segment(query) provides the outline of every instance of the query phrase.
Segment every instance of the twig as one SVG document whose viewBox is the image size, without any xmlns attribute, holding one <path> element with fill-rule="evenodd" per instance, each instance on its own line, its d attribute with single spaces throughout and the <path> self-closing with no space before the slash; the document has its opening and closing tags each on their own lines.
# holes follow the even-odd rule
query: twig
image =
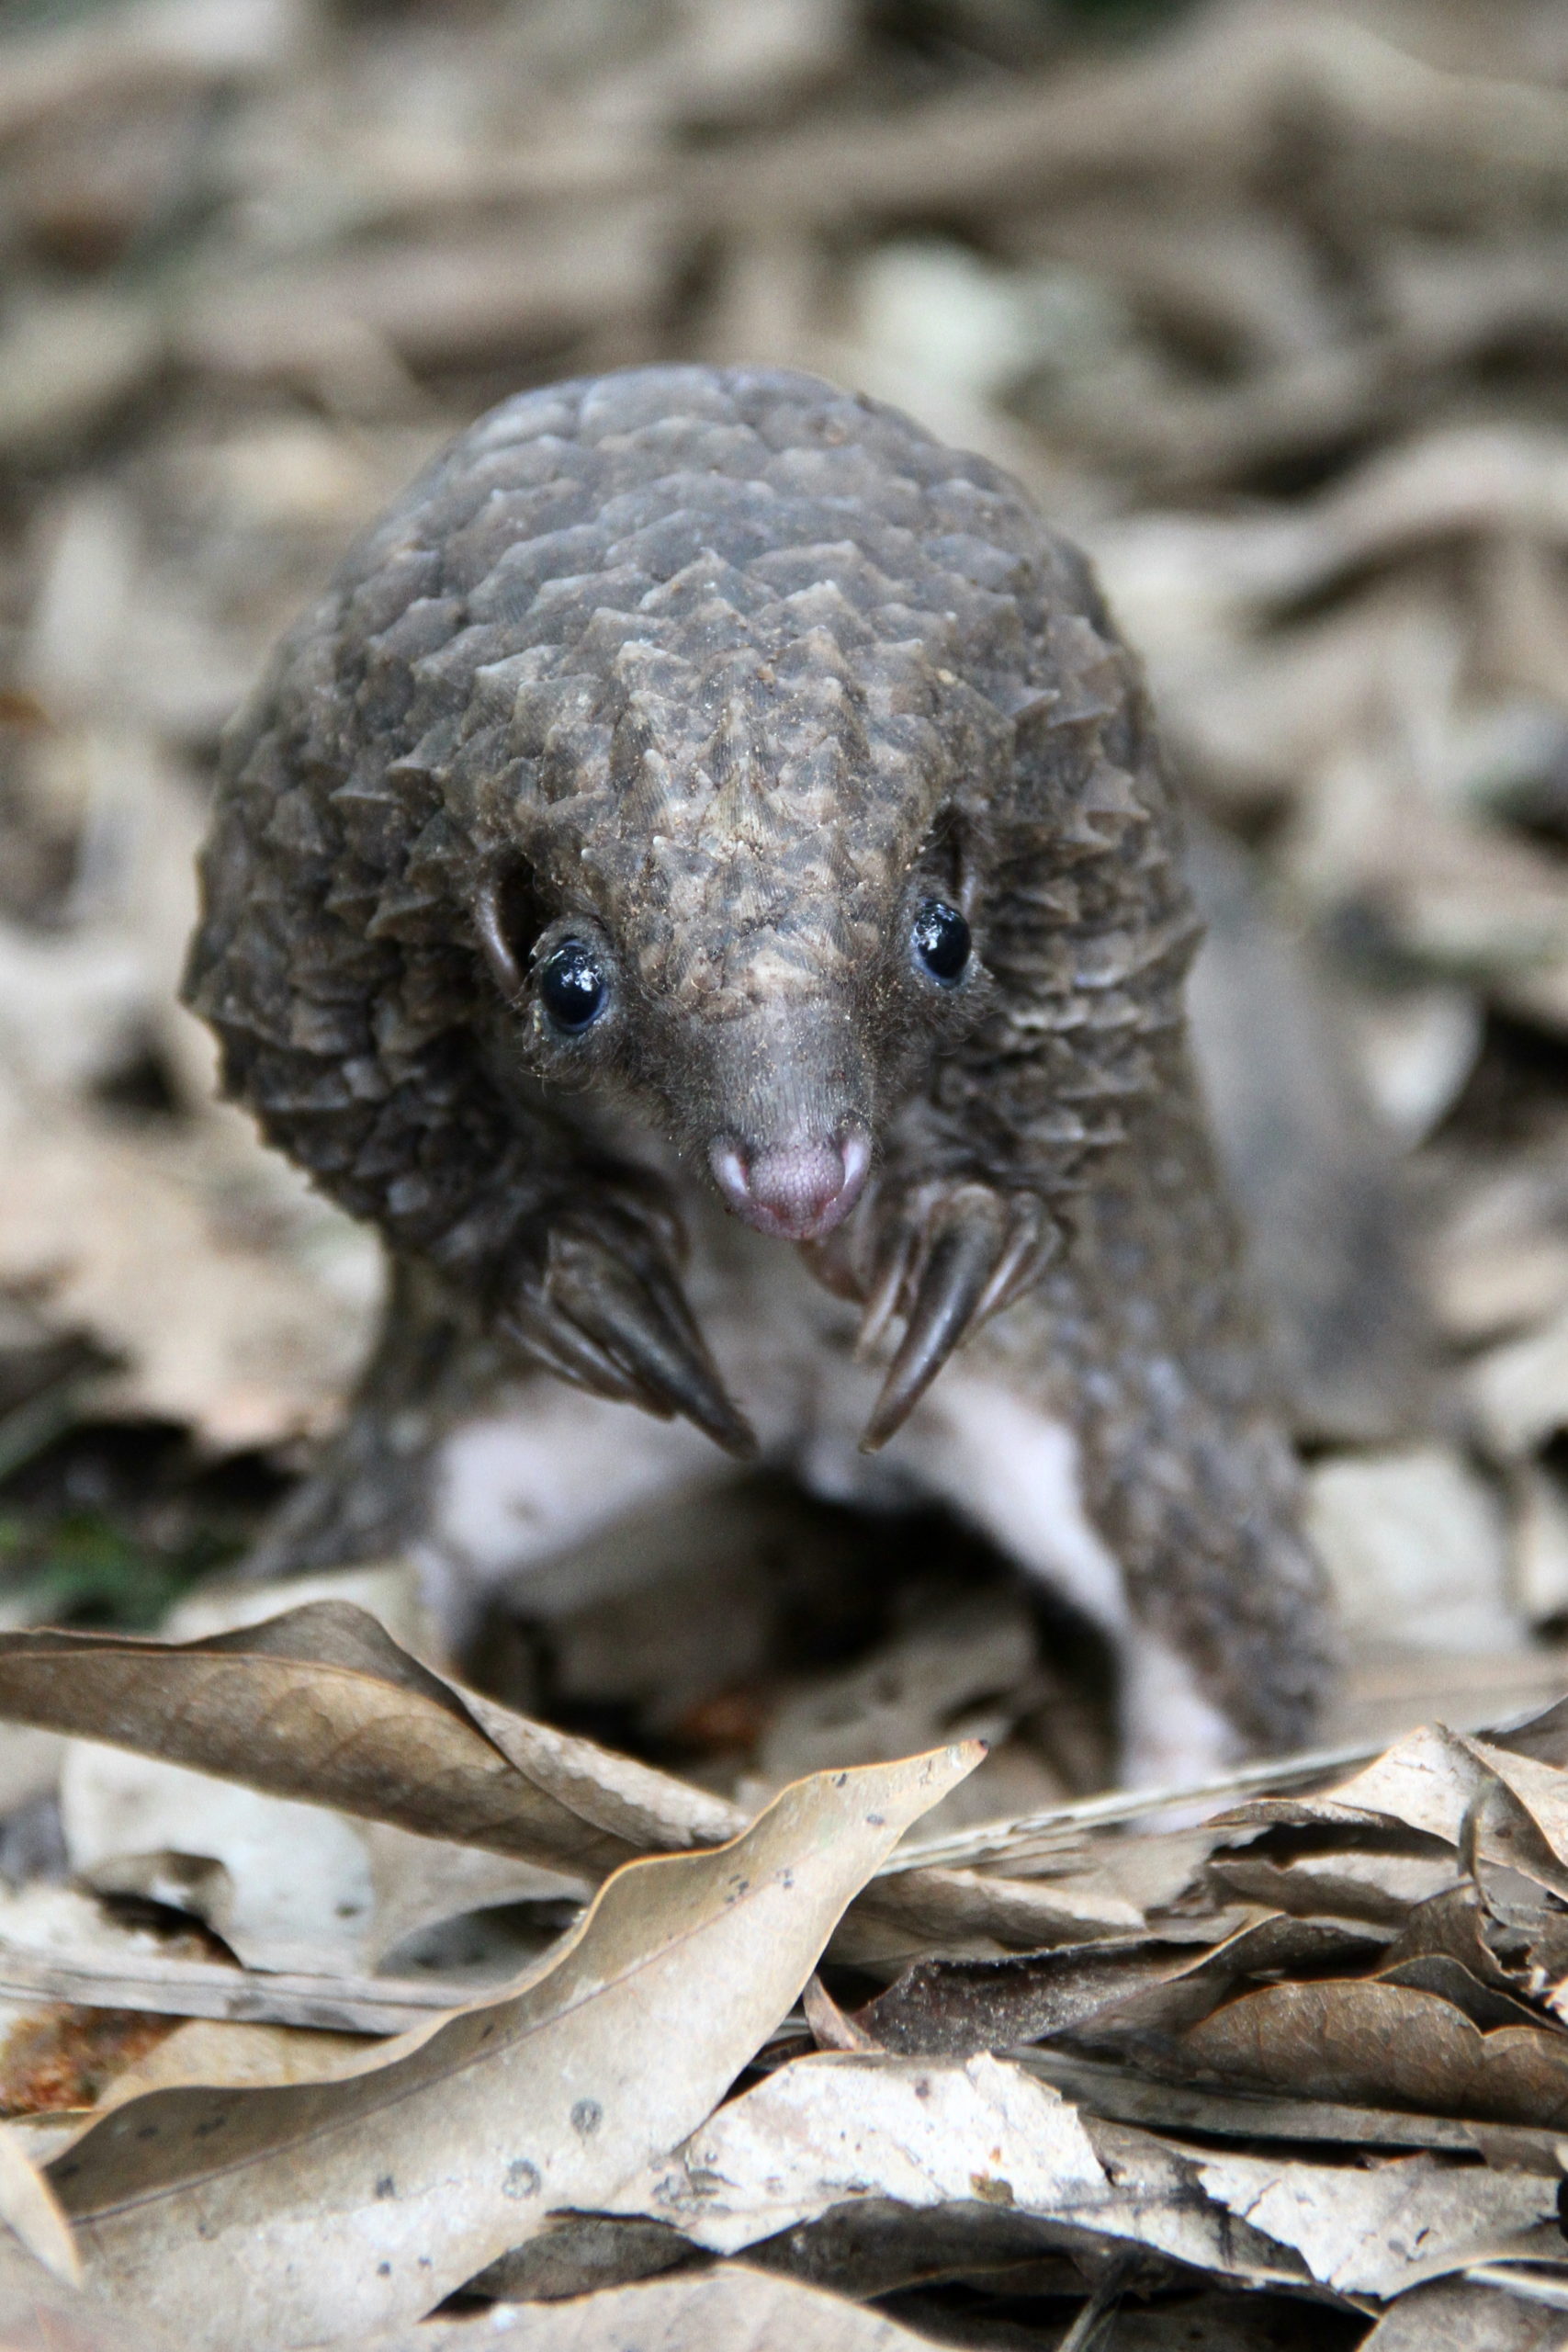
<svg viewBox="0 0 1568 2352">
<path fill-rule="evenodd" d="M 122 2008 L 174 2016 L 288 2025 L 340 2031 L 389 2035 L 427 2021 L 433 2015 L 462 2007 L 494 1987 L 478 1982 L 270 1973 L 212 1963 L 134 1955 L 101 1959 L 22 1951 L 0 1945 L 0 1997 L 61 1999 L 85 2007 Z"/>
<path fill-rule="evenodd" d="M 1385 1752 L 1390 1743 L 1385 1740 L 1316 1750 L 1247 1765 L 1201 1781 L 1151 1790 L 1119 1790 L 1013 1819 L 978 1826 L 943 1837 L 901 1846 L 878 1875 L 894 1875 L 922 1867 L 974 1867 L 1066 1842 L 1086 1828 L 1105 1826 L 1181 1807 L 1225 1799 L 1276 1788 L 1370 1762 Z"/>
<path fill-rule="evenodd" d="M 1134 2258 L 1129 2256 L 1118 2260 L 1106 2271 L 1058 2346 L 1056 2352 L 1091 2352 L 1109 2342 L 1125 2289 L 1134 2266 Z"/>
</svg>

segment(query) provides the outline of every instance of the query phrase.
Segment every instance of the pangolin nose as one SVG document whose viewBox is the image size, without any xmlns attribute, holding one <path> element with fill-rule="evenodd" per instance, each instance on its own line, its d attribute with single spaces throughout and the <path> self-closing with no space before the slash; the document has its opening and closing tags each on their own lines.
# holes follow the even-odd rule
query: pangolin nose
<svg viewBox="0 0 1568 2352">
<path fill-rule="evenodd" d="M 720 1137 L 710 1148 L 710 1165 L 725 1201 L 735 1213 L 760 1231 L 797 1241 L 818 1239 L 829 1232 L 851 1212 L 863 1189 L 872 1159 L 869 1139 L 856 1129 L 839 1139 L 808 1139 L 744 1150 L 730 1137 Z"/>
</svg>

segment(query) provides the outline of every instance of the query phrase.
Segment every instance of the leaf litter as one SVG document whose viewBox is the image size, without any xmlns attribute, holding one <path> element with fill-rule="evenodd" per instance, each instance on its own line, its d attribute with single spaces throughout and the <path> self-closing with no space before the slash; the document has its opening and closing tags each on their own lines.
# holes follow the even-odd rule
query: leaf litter
<svg viewBox="0 0 1568 2352">
<path fill-rule="evenodd" d="M 1090 9 L 981 0 L 768 0 L 367 13 L 309 0 L 19 9 L 0 55 L 8 281 L 0 367 L 0 2096 L 19 2164 L 64 2164 L 108 2132 L 129 2178 L 138 2115 L 316 2101 L 351 2138 L 368 2085 L 547 1983 L 643 1871 L 707 1871 L 794 1778 L 983 1736 L 993 1752 L 814 1929 L 745 2034 L 617 2177 L 602 2131 L 554 2211 L 427 2252 L 468 2300 L 393 2321 L 390 2345 L 991 2342 L 1502 2348 L 1568 2337 L 1562 2044 L 1568 2018 L 1568 1213 L 1562 1176 L 1568 1026 L 1568 493 L 1560 372 L 1568 47 L 1551 6 L 1214 5 L 1151 12 L 1144 40 L 1084 39 Z M 374 1250 L 211 1102 L 209 1046 L 172 1000 L 217 729 L 343 545 L 452 430 L 515 384 L 649 356 L 801 363 L 858 383 L 1013 468 L 1090 548 L 1150 674 L 1209 843 L 1197 1040 L 1310 1453 L 1311 1515 L 1354 1639 L 1325 1751 L 1197 1792 L 1105 1798 L 1109 1692 L 1081 1628 L 1041 1621 L 950 1526 L 876 1532 L 755 1486 L 577 1544 L 452 1657 L 420 1619 L 396 1510 L 322 1589 L 219 1583 L 164 1618 L 173 1590 L 243 1548 L 353 1384 L 380 1295 Z M 103 2220 L 118 2309 L 51 2270 L 22 2169 L 0 2201 L 0 2333 L 18 2344 L 153 2345 L 166 2246 L 205 2326 L 224 2302 L 194 2173 Z M 305 2173 L 260 2131 L 243 2193 L 282 2232 Z M 345 2197 L 338 2216 L 355 2281 L 394 2200 Z M 674 2067 L 631 2006 L 617 2059 Z M 322 2342 L 384 2327 L 344 2303 Z"/>
<path fill-rule="evenodd" d="M 114 2109 L 51 2167 L 91 2279 L 115 2299 L 175 2315 L 188 2345 L 299 2346 L 418 2317 L 562 2205 L 596 2206 L 651 2150 L 676 2143 L 711 2108 L 797 1996 L 840 1910 L 905 1827 L 978 1757 L 960 1750 L 818 1777 L 784 1792 L 739 1839 L 708 1854 L 646 1860 L 615 1875 L 539 1973 L 501 2001 L 477 2004 L 370 2057 L 328 2085 L 150 2092 Z"/>
</svg>

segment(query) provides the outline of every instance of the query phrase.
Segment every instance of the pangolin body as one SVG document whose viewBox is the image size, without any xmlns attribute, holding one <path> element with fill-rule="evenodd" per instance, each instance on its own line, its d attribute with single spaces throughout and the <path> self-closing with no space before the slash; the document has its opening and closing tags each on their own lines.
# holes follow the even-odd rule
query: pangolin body
<svg viewBox="0 0 1568 2352">
<path fill-rule="evenodd" d="M 425 1544 L 460 1575 L 512 1573 L 615 1510 L 691 1483 L 748 1446 L 836 1498 L 942 1497 L 1098 1618 L 1122 1651 L 1126 1771 L 1139 1778 L 1303 1736 L 1325 1677 L 1325 1618 L 1185 1047 L 1182 982 L 1198 934 L 1180 866 L 1179 824 L 1138 675 L 1079 557 L 992 465 L 945 447 L 897 413 L 795 372 L 677 367 L 574 381 L 511 399 L 455 442 L 351 556 L 229 731 L 186 994 L 220 1034 L 227 1087 L 333 1198 L 380 1227 L 400 1274 L 382 1356 L 382 1419 L 432 1315 L 498 1369 L 468 1422 L 423 1469 Z M 472 1502 L 481 1457 L 506 1509 Z"/>
</svg>

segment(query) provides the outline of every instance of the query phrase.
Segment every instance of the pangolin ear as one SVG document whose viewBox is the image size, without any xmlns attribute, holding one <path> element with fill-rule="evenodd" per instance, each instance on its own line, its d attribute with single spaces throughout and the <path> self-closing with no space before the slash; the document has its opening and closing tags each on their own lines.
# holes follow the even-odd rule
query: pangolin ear
<svg viewBox="0 0 1568 2352">
<path fill-rule="evenodd" d="M 508 1000 L 517 997 L 525 985 L 530 953 L 546 920 L 536 882 L 525 860 L 511 857 L 489 866 L 481 875 L 471 901 L 471 916 L 478 944 L 499 991 Z"/>
</svg>

